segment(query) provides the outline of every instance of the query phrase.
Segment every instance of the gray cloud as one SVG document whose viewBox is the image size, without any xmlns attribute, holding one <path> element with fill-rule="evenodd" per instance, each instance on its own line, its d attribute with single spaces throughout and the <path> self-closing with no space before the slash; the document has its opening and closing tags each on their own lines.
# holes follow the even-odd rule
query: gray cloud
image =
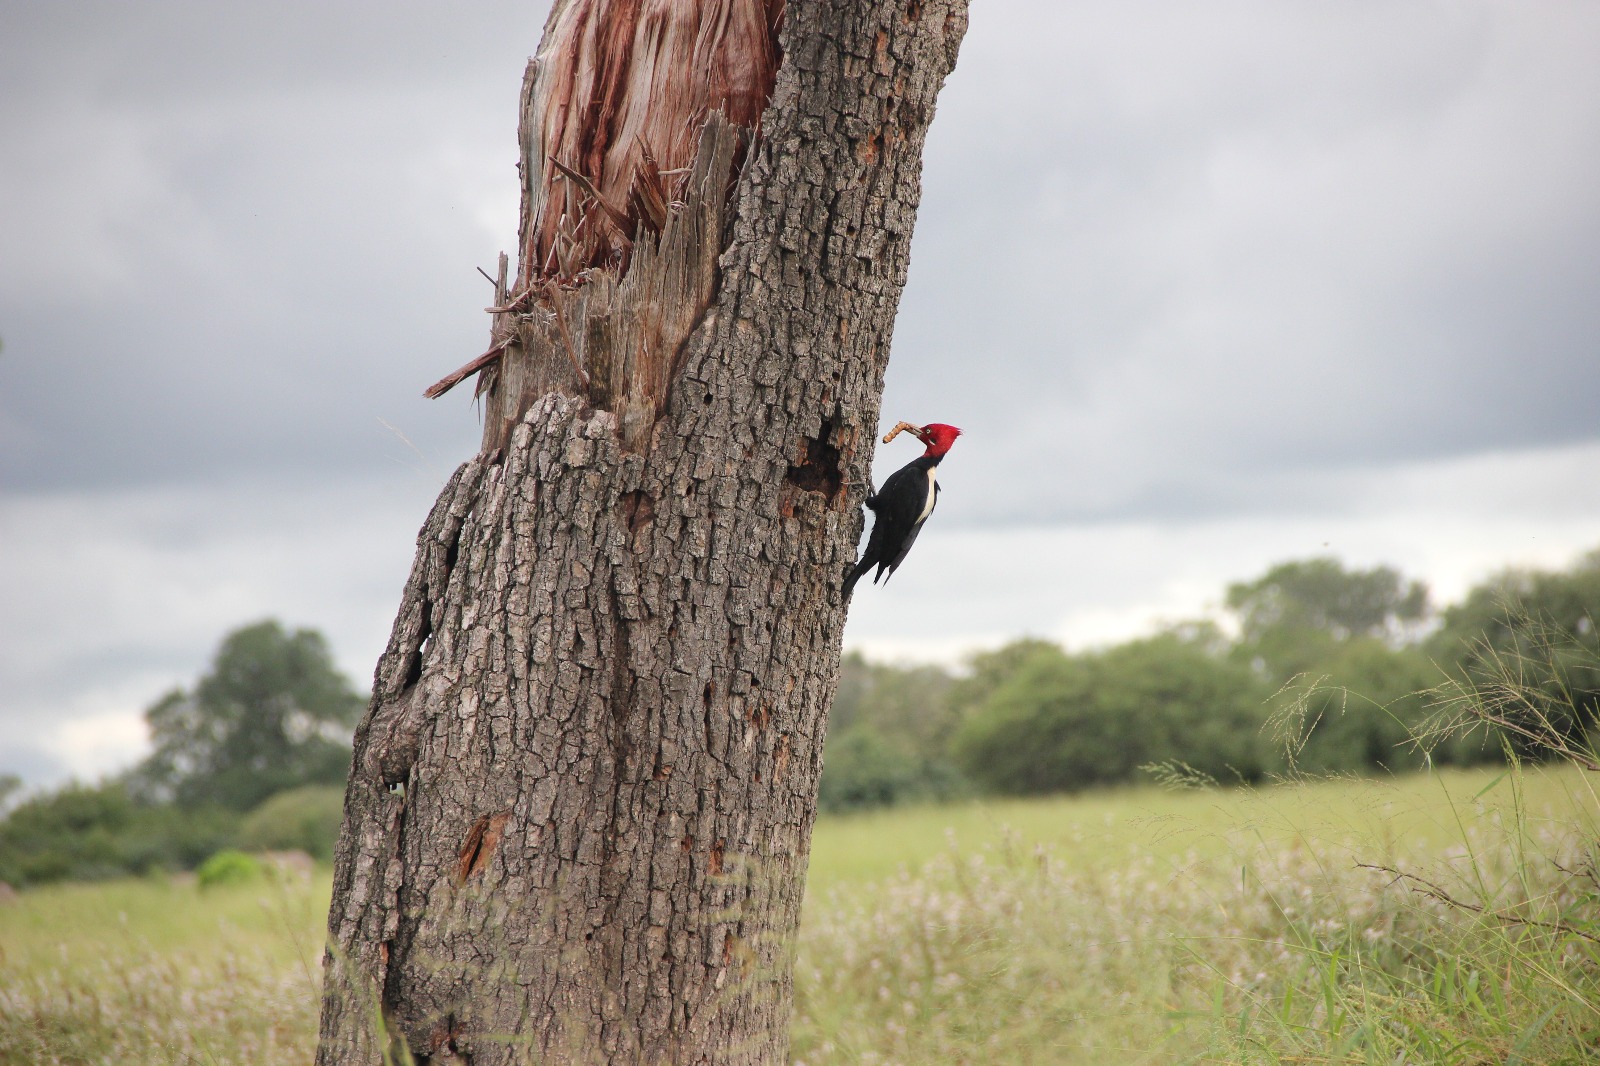
<svg viewBox="0 0 1600 1066">
<path fill-rule="evenodd" d="M 398 425 L 424 445 L 467 451 L 474 434 L 460 404 L 426 404 L 421 388 L 482 349 L 488 287 L 474 271 L 515 236 L 515 90 L 539 13 L 498 11 L 525 33 L 512 36 L 479 22 L 432 23 L 376 10 L 316 16 L 175 4 L 107 7 L 101 31 L 86 40 L 56 24 L 32 27 L 40 38 L 8 37 L 6 103 L 0 110 L 7 160 L 0 191 L 11 208 L 0 280 L 0 389 L 0 478 L 19 488 L 222 480 L 282 472 L 382 468 L 389 442 L 374 416 Z M 370 18 L 388 32 L 361 33 Z"/>
<path fill-rule="evenodd" d="M 1275 472 L 1588 440 L 1600 384 L 1587 367 L 1600 324 L 1600 75 L 1591 61 L 1600 26 L 1585 6 L 1280 5 L 1237 2 L 1131 11 L 1124 5 L 1009 4 L 978 14 L 929 146 L 926 197 L 887 400 L 895 412 L 967 423 L 966 459 L 986 474 L 953 521 L 1078 520 L 1246 506 Z M 484 283 L 473 271 L 512 239 L 514 90 L 538 14 L 489 9 L 474 18 L 364 5 L 261 11 L 172 3 L 28 11 L 6 57 L 7 200 L 21 205 L 0 295 L 7 358 L 0 365 L 0 477 L 22 489 L 382 468 L 390 439 L 372 427 L 379 416 L 430 448 L 470 450 L 472 426 L 457 403 L 425 404 L 416 391 L 482 345 Z M 1018 475 L 1050 455 L 1079 473 L 1058 481 Z"/>
<path fill-rule="evenodd" d="M 950 509 L 965 521 L 1088 520 L 1277 505 L 1270 474 L 1590 440 L 1600 387 L 1590 370 L 1600 314 L 1600 76 L 1591 60 L 1600 30 L 1594 10 L 1570 7 L 1299 6 L 1241 3 L 1161 11 L 1159 19 L 1092 4 L 1029 9 L 1027 22 L 977 18 L 933 133 L 918 244 L 891 371 L 889 403 L 897 417 L 937 408 L 940 417 L 983 424 L 962 443 L 968 460 L 995 474 Z M 1073 471 L 1056 481 L 1037 473 L 1048 464 Z"/>
<path fill-rule="evenodd" d="M 947 465 L 939 525 L 890 593 L 858 602 L 850 639 L 878 649 L 935 648 L 1022 631 L 1110 635 L 1204 603 L 1206 592 L 1288 553 L 1341 549 L 1457 582 L 1512 557 L 1557 563 L 1600 528 L 1600 501 L 1570 488 L 1599 435 L 1600 194 L 1600 8 L 1579 2 L 1127 4 L 989 0 L 980 5 L 927 146 L 924 203 L 885 396 L 885 418 L 952 421 L 968 431 Z M 45 778 L 126 756 L 136 711 L 165 686 L 192 678 L 225 628 L 269 614 L 328 629 L 351 674 L 364 680 L 387 629 L 415 529 L 448 469 L 474 449 L 478 431 L 466 397 L 424 402 L 420 389 L 482 349 L 488 286 L 475 272 L 515 241 L 515 97 L 545 6 L 291 3 L 268 8 L 157 1 L 10 5 L 0 39 L 0 485 L 0 600 L 12 608 L 0 626 L 0 766 L 37 765 Z M 897 443 L 879 459 L 880 479 L 913 449 Z"/>
</svg>

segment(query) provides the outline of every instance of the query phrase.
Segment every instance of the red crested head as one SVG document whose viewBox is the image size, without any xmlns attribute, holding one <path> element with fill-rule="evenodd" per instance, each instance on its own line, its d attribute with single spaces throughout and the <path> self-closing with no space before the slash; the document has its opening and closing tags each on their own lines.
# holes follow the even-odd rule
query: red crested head
<svg viewBox="0 0 1600 1066">
<path fill-rule="evenodd" d="M 941 457 L 949 451 L 956 439 L 963 432 L 958 428 L 947 424 L 931 423 L 911 431 L 926 445 L 925 457 Z"/>
</svg>

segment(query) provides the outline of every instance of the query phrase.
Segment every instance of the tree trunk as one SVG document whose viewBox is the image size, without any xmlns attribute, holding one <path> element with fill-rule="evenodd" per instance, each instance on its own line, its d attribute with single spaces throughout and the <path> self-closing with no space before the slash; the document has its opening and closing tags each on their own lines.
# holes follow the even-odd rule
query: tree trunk
<svg viewBox="0 0 1600 1066">
<path fill-rule="evenodd" d="M 435 388 L 480 373 L 486 449 L 454 474 L 428 518 L 355 749 L 337 858 L 318 1063 L 375 1063 L 387 1056 L 441 1062 L 778 1063 L 786 1057 L 792 941 L 799 915 L 827 714 L 836 683 L 845 606 L 838 590 L 856 547 L 892 326 L 907 267 L 925 131 L 965 27 L 966 0 L 747 0 L 574 0 L 558 4 L 524 86 L 522 260 L 512 282 L 502 261 L 490 351 Z"/>
</svg>

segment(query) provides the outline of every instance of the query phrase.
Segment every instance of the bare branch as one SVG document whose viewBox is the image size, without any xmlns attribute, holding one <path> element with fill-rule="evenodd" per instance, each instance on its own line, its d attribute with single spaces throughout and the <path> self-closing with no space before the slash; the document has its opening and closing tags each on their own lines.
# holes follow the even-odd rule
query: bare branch
<svg viewBox="0 0 1600 1066">
<path fill-rule="evenodd" d="M 1457 899 L 1444 888 L 1422 877 L 1386 866 L 1357 862 L 1357 867 L 1391 875 L 1393 879 L 1390 883 L 1409 882 L 1413 891 L 1454 908 L 1481 915 L 1501 922 L 1537 928 L 1577 937 L 1600 944 L 1600 935 L 1573 926 L 1565 922 L 1539 920 L 1485 907 L 1481 905 Z"/>
</svg>

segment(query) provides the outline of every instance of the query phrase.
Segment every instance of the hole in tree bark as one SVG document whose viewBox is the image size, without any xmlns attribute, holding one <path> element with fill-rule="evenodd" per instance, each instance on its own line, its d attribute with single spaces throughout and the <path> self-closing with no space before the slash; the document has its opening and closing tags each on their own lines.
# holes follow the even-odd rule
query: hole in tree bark
<svg viewBox="0 0 1600 1066">
<path fill-rule="evenodd" d="M 428 1056 L 431 1060 L 432 1054 L 440 1050 L 448 1051 L 453 1056 L 460 1052 L 457 1041 L 462 1032 L 462 1026 L 454 1014 L 450 1013 L 436 1026 L 430 1036 L 430 1051 Z M 419 1057 L 416 1061 L 420 1064 L 423 1060 Z"/>
<path fill-rule="evenodd" d="M 843 484 L 843 476 L 840 468 L 841 452 L 830 442 L 838 424 L 831 418 L 824 422 L 818 435 L 803 440 L 797 460 L 790 463 L 786 476 L 788 483 L 804 491 L 821 493 L 831 501 L 835 498 Z"/>
<path fill-rule="evenodd" d="M 653 520 L 655 513 L 655 501 L 651 496 L 641 491 L 623 493 L 620 499 L 621 510 L 626 526 L 630 533 L 635 533 Z"/>
</svg>

